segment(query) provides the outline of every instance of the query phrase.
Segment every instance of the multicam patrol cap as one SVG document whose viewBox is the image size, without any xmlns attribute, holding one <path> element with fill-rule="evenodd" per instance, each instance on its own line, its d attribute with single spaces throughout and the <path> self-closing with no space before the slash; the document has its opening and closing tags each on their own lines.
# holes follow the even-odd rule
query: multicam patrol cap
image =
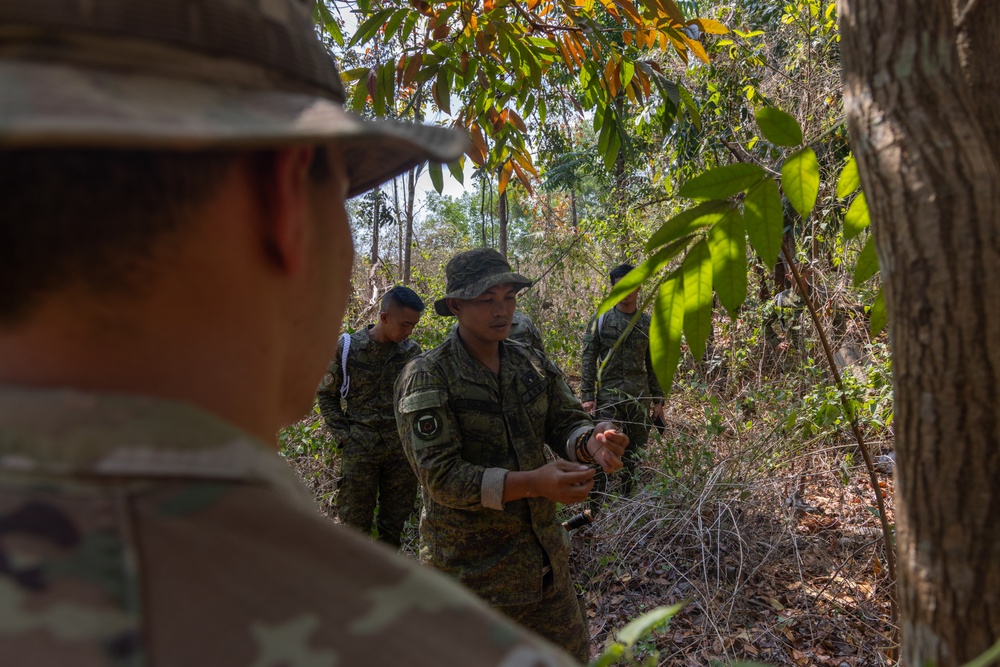
<svg viewBox="0 0 1000 667">
<path fill-rule="evenodd" d="M 439 127 L 365 120 L 344 110 L 345 93 L 334 62 L 317 37 L 312 18 L 313 0 L 2 0 L 0 12 L 0 149 L 53 147 L 179 150 L 273 146 L 295 143 L 336 142 L 344 148 L 350 181 L 349 195 L 358 194 L 426 160 L 446 162 L 459 158 L 468 144 L 465 133 Z"/>
<path fill-rule="evenodd" d="M 463 299 L 473 299 L 492 287 L 506 283 L 513 283 L 518 290 L 532 285 L 532 281 L 522 275 L 512 271 L 510 265 L 502 255 L 494 249 L 480 248 L 460 253 L 452 258 L 446 266 L 447 292 L 443 297 L 435 301 L 435 310 L 438 315 L 449 316 L 455 315 L 447 305 L 446 300 L 450 298 Z"/>
</svg>

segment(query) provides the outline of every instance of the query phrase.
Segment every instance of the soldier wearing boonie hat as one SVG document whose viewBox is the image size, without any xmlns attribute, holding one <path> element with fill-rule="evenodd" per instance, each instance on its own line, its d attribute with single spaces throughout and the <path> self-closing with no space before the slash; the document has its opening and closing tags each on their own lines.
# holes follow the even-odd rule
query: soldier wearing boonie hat
<svg viewBox="0 0 1000 667">
<path fill-rule="evenodd" d="M 315 36 L 310 0 L 4 0 L 0 5 L 0 425 L 0 656 L 10 665 L 182 664 L 569 665 L 569 656 L 495 614 L 453 583 L 329 524 L 275 448 L 275 431 L 308 411 L 344 313 L 353 253 L 344 200 L 426 160 L 451 161 L 463 152 L 467 138 L 454 130 L 363 120 L 342 110 L 343 90 L 333 63 Z"/>
<path fill-rule="evenodd" d="M 477 249 L 455 255 L 446 266 L 447 293 L 434 303 L 437 314 L 457 317 L 458 325 L 441 345 L 409 362 L 396 384 L 396 417 L 401 441 L 420 482 L 424 501 L 420 525 L 420 560 L 451 575 L 513 619 L 558 644 L 585 663 L 589 656 L 589 631 L 569 572 L 568 539 L 555 514 L 556 504 L 582 502 L 593 485 L 594 464 L 611 473 L 619 468 L 628 439 L 606 421 L 595 427 L 553 363 L 532 347 L 507 341 L 518 292 L 532 281 L 513 271 L 502 255 L 491 249 Z M 547 444 L 562 458 L 547 462 L 543 444 Z"/>
</svg>

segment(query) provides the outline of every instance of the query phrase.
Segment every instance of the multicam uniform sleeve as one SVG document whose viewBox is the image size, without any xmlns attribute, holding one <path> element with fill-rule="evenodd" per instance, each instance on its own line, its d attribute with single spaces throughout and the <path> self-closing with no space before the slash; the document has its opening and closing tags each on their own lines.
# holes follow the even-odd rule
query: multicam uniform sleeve
<svg viewBox="0 0 1000 667">
<path fill-rule="evenodd" d="M 349 430 L 349 425 L 341 403 L 340 389 L 343 379 L 343 373 L 340 362 L 343 347 L 342 338 L 334 357 L 330 362 L 317 391 L 317 400 L 322 415 L 332 433 L 337 444 L 343 446 L 348 436 Z"/>
<path fill-rule="evenodd" d="M 600 356 L 600 337 L 598 333 L 598 318 L 595 317 L 590 323 L 584 336 L 581 369 L 581 381 L 580 390 L 582 402 L 596 400 L 597 367 Z"/>
<path fill-rule="evenodd" d="M 578 438 L 593 428 L 593 421 L 564 379 L 563 375 L 552 361 L 542 357 L 549 383 L 549 406 L 545 422 L 546 442 L 561 458 L 576 462 L 575 445 Z"/>
<path fill-rule="evenodd" d="M 462 458 L 462 442 L 457 420 L 448 403 L 448 385 L 446 379 L 437 375 L 432 363 L 422 356 L 409 363 L 396 381 L 395 390 L 397 427 L 404 451 L 421 485 L 437 504 L 463 510 L 502 509 L 502 488 L 507 471 L 499 468 L 488 468 L 468 462 Z"/>
</svg>

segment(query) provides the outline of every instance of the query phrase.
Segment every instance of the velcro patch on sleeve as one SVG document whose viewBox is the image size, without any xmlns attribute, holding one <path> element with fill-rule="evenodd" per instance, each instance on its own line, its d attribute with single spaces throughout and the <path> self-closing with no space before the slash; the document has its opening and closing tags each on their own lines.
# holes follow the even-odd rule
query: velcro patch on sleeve
<svg viewBox="0 0 1000 667">
<path fill-rule="evenodd" d="M 415 393 L 406 396 L 401 399 L 398 405 L 398 410 L 400 414 L 408 414 L 418 411 L 441 407 L 444 403 L 444 398 L 441 391 L 437 390 L 429 390 Z"/>
</svg>

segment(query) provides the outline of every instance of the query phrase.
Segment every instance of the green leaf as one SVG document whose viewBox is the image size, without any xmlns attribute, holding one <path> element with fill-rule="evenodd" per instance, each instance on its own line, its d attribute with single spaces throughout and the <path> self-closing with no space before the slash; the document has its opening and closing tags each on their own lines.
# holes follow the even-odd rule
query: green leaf
<svg viewBox="0 0 1000 667">
<path fill-rule="evenodd" d="M 443 191 L 443 175 L 442 168 L 440 163 L 432 161 L 428 163 L 428 171 L 433 185 L 439 196 Z"/>
<path fill-rule="evenodd" d="M 865 229 L 870 226 L 870 218 L 869 211 L 864 193 L 862 191 L 851 203 L 845 215 L 844 226 L 844 240 L 850 240 L 856 237 Z"/>
<path fill-rule="evenodd" d="M 836 185 L 836 193 L 838 198 L 845 198 L 851 194 L 860 187 L 860 178 L 856 160 L 852 154 L 848 159 L 841 172 Z"/>
<path fill-rule="evenodd" d="M 420 16 L 417 12 L 410 12 L 409 16 L 406 19 L 399 34 L 400 43 L 405 43 L 409 38 L 414 29 L 417 21 Z"/>
<path fill-rule="evenodd" d="M 401 23 L 407 16 L 411 14 L 410 10 L 406 9 L 398 9 L 386 23 L 384 33 L 387 39 L 394 37 Z"/>
<path fill-rule="evenodd" d="M 806 147 L 788 157 L 782 167 L 782 189 L 789 201 L 803 219 L 807 219 L 816 203 L 819 187 L 819 167 L 815 152 L 810 148 Z"/>
<path fill-rule="evenodd" d="M 658 627 L 667 623 L 686 605 L 685 601 L 669 606 L 658 607 L 641 615 L 630 622 L 617 634 L 618 641 L 625 644 L 626 648 L 631 648 L 641 639 Z"/>
<path fill-rule="evenodd" d="M 620 279 L 615 285 L 612 290 L 599 306 L 597 314 L 599 316 L 610 310 L 627 295 L 644 283 L 667 263 L 681 252 L 691 240 L 692 236 L 688 235 L 661 249 Z"/>
<path fill-rule="evenodd" d="M 733 207 L 731 203 L 725 200 L 714 200 L 704 202 L 682 212 L 667 220 L 650 238 L 644 249 L 648 252 L 661 245 L 673 242 L 677 239 L 714 224 L 723 218 Z"/>
<path fill-rule="evenodd" d="M 625 647 L 621 644 L 613 641 L 598 657 L 588 663 L 588 667 L 609 667 L 619 661 L 625 654 Z"/>
<path fill-rule="evenodd" d="M 360 25 L 348 45 L 348 49 L 360 43 L 365 43 L 373 37 L 382 25 L 396 10 L 395 8 L 379 10 Z"/>
<path fill-rule="evenodd" d="M 464 184 L 464 172 L 465 158 L 464 156 L 459 159 L 448 164 L 449 171 L 454 179 L 460 184 Z"/>
<path fill-rule="evenodd" d="M 744 211 L 746 228 L 750 241 L 764 265 L 768 267 L 774 267 L 781 248 L 784 224 L 780 194 L 778 185 L 773 178 L 768 177 L 749 189 L 744 200 Z"/>
<path fill-rule="evenodd" d="M 654 369 L 664 394 L 668 396 L 680 357 L 680 346 L 683 327 L 684 313 L 682 275 L 676 271 L 659 287 L 650 326 L 650 354 Z"/>
<path fill-rule="evenodd" d="M 680 189 L 679 194 L 684 197 L 703 200 L 710 199 L 723 199 L 744 191 L 762 179 L 766 173 L 761 167 L 748 163 L 737 163 L 708 170 L 685 183 Z"/>
<path fill-rule="evenodd" d="M 351 101 L 351 108 L 355 113 L 359 113 L 364 109 L 368 96 L 367 81 L 368 75 L 366 74 L 359 78 L 354 90 Z"/>
<path fill-rule="evenodd" d="M 873 235 L 869 236 L 859 255 L 855 267 L 854 283 L 855 288 L 861 285 L 876 274 L 879 270 L 878 260 Z"/>
<path fill-rule="evenodd" d="M 713 268 L 707 242 L 704 238 L 693 246 L 684 260 L 682 267 L 684 295 L 684 333 L 689 347 L 695 359 L 701 359 L 704 355 L 706 342 L 712 328 L 712 307 L 713 295 L 712 288 Z"/>
<path fill-rule="evenodd" d="M 687 89 L 681 86 L 678 86 L 678 91 L 682 102 L 691 116 L 692 123 L 695 125 L 696 129 L 700 132 L 702 128 L 700 113 L 693 97 Z"/>
<path fill-rule="evenodd" d="M 708 243 L 712 261 L 715 289 L 720 301 L 727 311 L 730 318 L 734 319 L 739 308 L 745 300 L 747 291 L 747 278 L 745 232 L 743 218 L 736 209 L 731 209 L 724 218 L 709 230 Z"/>
<path fill-rule="evenodd" d="M 610 133 L 608 146 L 604 155 L 604 160 L 605 168 L 610 172 L 614 171 L 615 164 L 618 158 L 621 145 L 621 136 L 616 125 Z"/>
<path fill-rule="evenodd" d="M 758 126 L 761 132 L 768 141 L 779 146 L 792 147 L 800 145 L 803 141 L 803 134 L 800 126 L 796 119 L 787 113 L 775 107 L 764 106 L 757 109 L 755 113 Z"/>
<path fill-rule="evenodd" d="M 451 109 L 450 105 L 451 99 L 451 87 L 450 76 L 448 70 L 442 68 L 438 74 L 433 89 L 433 95 L 435 102 L 440 110 L 451 116 Z"/>
<path fill-rule="evenodd" d="M 871 336 L 875 337 L 883 330 L 887 323 L 887 315 L 885 301 L 884 289 L 881 288 L 870 310 L 870 324 Z"/>
</svg>

